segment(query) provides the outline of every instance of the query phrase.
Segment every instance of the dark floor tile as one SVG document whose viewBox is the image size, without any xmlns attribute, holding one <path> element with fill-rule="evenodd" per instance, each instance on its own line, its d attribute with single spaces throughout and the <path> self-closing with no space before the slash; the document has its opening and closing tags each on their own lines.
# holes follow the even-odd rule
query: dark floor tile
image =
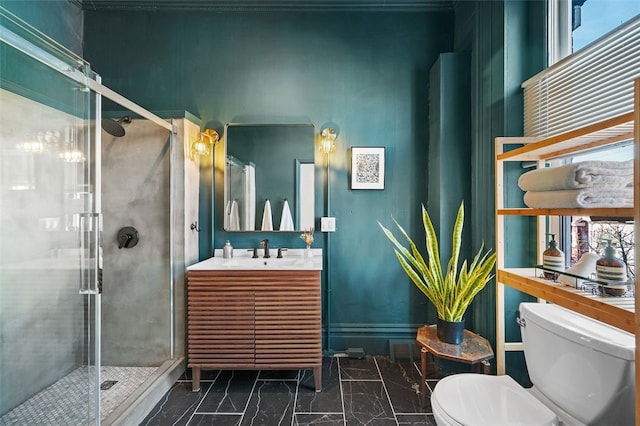
<svg viewBox="0 0 640 426">
<path fill-rule="evenodd" d="M 151 411 L 145 419 L 139 424 L 144 425 L 186 425 L 189 419 L 204 395 L 210 385 L 202 386 L 200 391 L 196 392 L 191 392 L 191 382 L 176 382 L 163 398 Z"/>
<path fill-rule="evenodd" d="M 197 413 L 211 414 L 216 413 L 243 413 L 256 382 L 258 371 L 252 371 L 232 370 L 230 371 L 222 371 L 211 387 L 198 408 Z"/>
<path fill-rule="evenodd" d="M 366 358 L 362 359 L 339 358 L 339 365 L 341 373 L 341 380 L 380 380 L 380 378 L 373 357 L 367 356 Z"/>
<path fill-rule="evenodd" d="M 430 405 L 426 411 L 426 407 L 421 407 L 420 395 L 419 391 L 421 378 L 420 374 L 410 362 L 398 362 L 392 363 L 388 357 L 375 357 L 377 363 L 392 404 L 395 413 L 415 413 L 430 412 Z M 430 398 L 430 391 L 426 387 L 426 399 Z"/>
<path fill-rule="evenodd" d="M 219 370 L 201 370 L 201 381 L 210 381 L 214 380 L 219 372 Z M 192 369 L 187 368 L 184 373 L 180 376 L 178 380 L 183 381 L 187 380 L 188 381 L 192 381 Z"/>
<path fill-rule="evenodd" d="M 298 396 L 296 402 L 296 412 L 301 413 L 329 413 L 342 412 L 342 408 L 341 391 L 338 370 L 338 362 L 336 358 L 323 358 L 322 375 L 322 392 L 315 392 L 314 378 L 311 370 L 304 371 L 301 380 L 298 390 Z"/>
<path fill-rule="evenodd" d="M 261 370 L 259 376 L 259 380 L 297 380 L 302 371 L 298 370 Z"/>
<path fill-rule="evenodd" d="M 411 425 L 421 425 L 436 426 L 436 422 L 432 415 L 428 414 L 397 414 L 398 426 Z"/>
<path fill-rule="evenodd" d="M 292 421 L 297 382 L 291 381 L 258 381 L 247 407 L 246 411 L 241 424 L 244 426 L 249 425 L 255 426 L 272 425 L 290 425 Z"/>
<path fill-rule="evenodd" d="M 193 417 L 189 423 L 189 426 L 211 425 L 220 426 L 238 426 L 242 418 L 242 415 L 230 415 L 208 414 L 194 414 Z"/>
<path fill-rule="evenodd" d="M 395 418 L 382 382 L 383 381 L 342 381 L 345 416 L 347 425 L 397 425 Z"/>
<path fill-rule="evenodd" d="M 296 413 L 295 416 L 293 425 L 296 426 L 343 426 L 345 423 L 343 414 L 308 414 Z"/>
<path fill-rule="evenodd" d="M 427 392 L 429 396 L 431 392 L 433 392 L 439 380 L 426 379 L 426 383 L 428 390 Z"/>
</svg>

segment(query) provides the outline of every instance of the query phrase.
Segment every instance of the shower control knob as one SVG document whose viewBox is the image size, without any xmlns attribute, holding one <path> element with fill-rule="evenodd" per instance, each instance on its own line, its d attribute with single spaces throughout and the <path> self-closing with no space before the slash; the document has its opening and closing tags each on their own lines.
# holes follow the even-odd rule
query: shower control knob
<svg viewBox="0 0 640 426">
<path fill-rule="evenodd" d="M 126 248 L 131 248 L 136 246 L 139 240 L 138 232 L 135 228 L 131 226 L 127 226 L 122 228 L 118 231 L 117 238 L 119 249 Z"/>
</svg>

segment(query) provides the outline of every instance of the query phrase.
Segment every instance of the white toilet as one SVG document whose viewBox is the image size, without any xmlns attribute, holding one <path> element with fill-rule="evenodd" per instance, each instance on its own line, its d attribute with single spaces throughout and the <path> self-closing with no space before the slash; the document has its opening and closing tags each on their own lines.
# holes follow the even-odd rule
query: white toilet
<svg viewBox="0 0 640 426">
<path fill-rule="evenodd" d="M 469 373 L 449 376 L 439 381 L 431 397 L 431 404 L 437 425 L 484 425 L 488 426 L 511 425 L 633 425 L 635 416 L 635 368 L 634 364 L 635 338 L 629 333 L 552 304 L 520 303 L 521 330 L 527 367 L 533 388 L 525 389 L 509 376 L 492 376 Z"/>
</svg>

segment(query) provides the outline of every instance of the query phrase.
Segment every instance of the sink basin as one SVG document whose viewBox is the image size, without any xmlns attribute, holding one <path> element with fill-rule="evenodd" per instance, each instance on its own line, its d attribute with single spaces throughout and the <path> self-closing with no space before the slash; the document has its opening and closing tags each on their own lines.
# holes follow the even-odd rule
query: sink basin
<svg viewBox="0 0 640 426">
<path fill-rule="evenodd" d="M 236 250 L 233 258 L 229 259 L 223 259 L 221 250 L 215 250 L 215 256 L 208 259 L 188 267 L 187 270 L 322 270 L 322 249 L 313 249 L 311 257 L 304 257 L 304 249 L 289 249 L 284 258 L 278 258 L 274 255 L 278 252 L 274 249 L 274 254 L 271 258 L 252 258 L 250 254 L 244 250 Z"/>
</svg>

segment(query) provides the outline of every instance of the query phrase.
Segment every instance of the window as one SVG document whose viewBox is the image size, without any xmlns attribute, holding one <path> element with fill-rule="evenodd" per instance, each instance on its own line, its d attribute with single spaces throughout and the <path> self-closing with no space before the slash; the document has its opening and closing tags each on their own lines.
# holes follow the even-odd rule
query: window
<svg viewBox="0 0 640 426">
<path fill-rule="evenodd" d="M 582 49 L 611 31 L 640 15 L 640 0 L 548 0 L 548 33 L 549 66 L 553 64 L 572 53 Z"/>
<path fill-rule="evenodd" d="M 640 61 L 640 0 L 548 0 L 549 58 L 550 67 L 524 83 L 525 97 L 525 136 L 550 136 L 623 114 L 631 110 L 633 106 L 633 79 L 640 76 L 640 69 L 637 65 Z M 634 263 L 633 227 L 624 221 L 609 220 L 605 221 L 591 217 L 567 217 L 559 221 L 550 220 L 551 231 L 561 235 L 560 241 L 567 260 L 574 263 L 585 250 L 603 254 L 604 240 L 610 239 L 617 246 L 618 254 L 630 267 Z M 593 159 L 606 160 L 624 160 L 633 158 L 633 145 L 628 141 L 613 148 L 565 159 L 568 163 Z"/>
<path fill-rule="evenodd" d="M 640 13 L 640 0 L 573 0 L 572 26 L 573 52 L 578 51 L 607 33 L 622 25 Z"/>
</svg>

